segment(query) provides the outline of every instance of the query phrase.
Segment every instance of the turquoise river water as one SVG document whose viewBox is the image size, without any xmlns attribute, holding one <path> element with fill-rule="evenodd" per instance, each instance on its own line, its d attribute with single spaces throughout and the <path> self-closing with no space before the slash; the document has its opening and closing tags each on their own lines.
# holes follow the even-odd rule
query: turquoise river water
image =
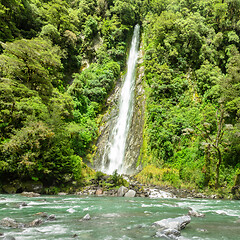
<svg viewBox="0 0 240 240">
<path fill-rule="evenodd" d="M 155 237 L 156 229 L 152 224 L 157 221 L 167 218 L 172 218 L 184 215 L 188 213 L 188 207 L 206 215 L 204 218 L 193 218 L 188 226 L 180 232 L 187 239 L 207 239 L 211 240 L 230 239 L 235 240 L 240 239 L 240 212 L 239 201 L 234 201 L 195 199 L 162 199 L 111 197 L 97 197 L 68 195 L 66 196 L 43 196 L 35 198 L 28 198 L 17 194 L 15 195 L 0 195 L 0 221 L 7 216 L 14 219 L 18 222 L 27 223 L 37 218 L 36 213 L 45 212 L 48 214 L 55 214 L 56 219 L 52 221 L 45 221 L 41 226 L 17 229 L 0 227 L 0 232 L 5 236 L 10 235 L 14 237 L 18 240 L 31 239 L 74 239 L 93 240 L 97 239 L 106 240 L 119 239 L 126 240 L 135 239 L 139 240 L 144 239 L 161 239 Z M 88 213 L 92 217 L 87 221 L 80 221 Z M 24 201 L 27 206 L 20 206 Z"/>
</svg>

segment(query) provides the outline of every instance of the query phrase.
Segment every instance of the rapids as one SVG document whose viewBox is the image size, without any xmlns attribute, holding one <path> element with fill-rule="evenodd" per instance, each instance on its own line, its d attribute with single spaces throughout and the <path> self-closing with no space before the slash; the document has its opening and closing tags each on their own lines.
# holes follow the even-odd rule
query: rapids
<svg viewBox="0 0 240 240">
<path fill-rule="evenodd" d="M 18 194 L 12 195 L 2 195 L 0 197 L 0 221 L 6 217 L 10 217 L 21 223 L 26 223 L 40 217 L 36 213 L 43 212 L 56 215 L 56 220 L 48 221 L 43 218 L 43 222 L 40 226 L 15 229 L 0 226 L 0 232 L 5 236 L 10 235 L 19 240 L 35 239 L 40 240 L 46 239 L 51 240 L 55 239 L 67 240 L 74 239 L 93 240 L 97 239 L 102 240 L 119 239 L 125 240 L 162 239 L 155 237 L 156 229 L 152 224 L 157 221 L 168 218 L 175 218 L 187 214 L 190 208 L 206 215 L 204 218 L 197 218 L 193 217 L 189 225 L 180 232 L 185 239 L 195 239 L 218 240 L 222 239 L 231 240 L 239 239 L 240 233 L 240 214 L 239 201 L 214 200 L 198 199 L 160 199 L 140 198 L 106 197 L 80 196 L 73 195 L 59 196 L 42 196 L 35 198 L 30 198 L 24 197 Z M 91 219 L 86 221 L 81 220 L 86 214 L 90 215 Z"/>
</svg>

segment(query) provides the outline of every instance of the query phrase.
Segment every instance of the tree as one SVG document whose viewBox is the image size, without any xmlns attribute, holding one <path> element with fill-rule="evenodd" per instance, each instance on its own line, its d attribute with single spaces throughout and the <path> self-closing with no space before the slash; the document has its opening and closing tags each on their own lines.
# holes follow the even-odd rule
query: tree
<svg viewBox="0 0 240 240">
<path fill-rule="evenodd" d="M 206 184 L 209 182 L 210 178 L 210 170 L 211 158 L 211 154 L 214 154 L 217 159 L 216 168 L 215 187 L 218 188 L 219 186 L 219 177 L 220 167 L 222 163 L 223 159 L 222 160 L 223 153 L 222 153 L 228 144 L 224 138 L 223 137 L 225 133 L 227 130 L 227 126 L 224 125 L 225 119 L 225 111 L 221 105 L 220 109 L 216 111 L 216 130 L 215 134 L 211 134 L 212 130 L 210 129 L 213 127 L 212 124 L 208 122 L 204 122 L 202 125 L 202 129 L 201 129 L 196 126 L 195 127 L 196 130 L 190 129 L 184 129 L 185 134 L 194 134 L 197 136 L 201 136 L 204 140 L 203 145 L 205 148 L 205 152 L 206 166 L 205 164 L 206 170 Z"/>
<path fill-rule="evenodd" d="M 30 40 L 23 39 L 17 40 L 12 43 L 2 43 L 4 50 L 3 54 L 0 55 L 0 69 L 2 73 L 2 77 L 5 77 L 16 81 L 25 85 L 30 89 L 38 91 L 39 95 L 46 101 L 52 93 L 53 85 L 57 87 L 58 81 L 61 77 L 61 73 L 60 75 L 59 72 L 62 66 L 61 63 L 61 49 L 57 46 L 52 46 L 51 42 L 49 41 L 38 38 Z"/>
</svg>

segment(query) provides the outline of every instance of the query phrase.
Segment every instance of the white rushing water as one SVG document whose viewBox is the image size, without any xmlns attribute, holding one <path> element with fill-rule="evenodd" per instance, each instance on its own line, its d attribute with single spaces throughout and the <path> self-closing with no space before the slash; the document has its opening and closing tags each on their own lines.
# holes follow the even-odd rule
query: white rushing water
<svg viewBox="0 0 240 240">
<path fill-rule="evenodd" d="M 131 121 L 133 112 L 134 93 L 135 83 L 135 72 L 138 56 L 140 26 L 136 25 L 134 29 L 129 56 L 127 64 L 127 72 L 125 78 L 124 84 L 121 90 L 120 100 L 119 107 L 119 113 L 117 121 L 112 131 L 112 137 L 108 144 L 108 148 L 105 149 L 106 153 L 104 154 L 108 161 L 103 159 L 102 171 L 111 175 L 116 169 L 118 173 L 126 173 L 126 169 L 124 169 L 124 158 L 126 145 L 126 141 Z"/>
</svg>

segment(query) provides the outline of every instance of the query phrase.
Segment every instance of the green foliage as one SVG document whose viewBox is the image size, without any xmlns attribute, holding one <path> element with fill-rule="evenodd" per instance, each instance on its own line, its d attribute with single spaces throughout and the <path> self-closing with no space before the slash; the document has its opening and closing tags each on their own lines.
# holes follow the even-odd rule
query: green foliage
<svg viewBox="0 0 240 240">
<path fill-rule="evenodd" d="M 38 180 L 43 182 L 45 186 L 55 185 L 47 190 L 48 193 L 57 193 L 61 184 L 68 184 L 72 181 L 82 182 L 82 180 L 93 174 L 83 165 L 93 150 L 93 143 L 98 135 L 97 115 L 101 112 L 104 107 L 106 99 L 113 88 L 120 75 L 120 67 L 124 68 L 126 52 L 126 41 L 132 27 L 132 22 L 137 14 L 133 11 L 139 12 L 140 1 L 136 1 L 122 5 L 121 1 L 91 0 L 86 1 L 79 0 L 75 1 L 55 0 L 48 1 L 38 0 L 12 0 L 8 1 L 0 0 L 0 7 L 0 107 L 0 175 L 1 181 L 11 181 L 17 178 L 23 181 L 32 180 Z M 89 69 L 84 69 L 89 62 Z"/>
<path fill-rule="evenodd" d="M 53 85 L 57 85 L 57 80 L 58 82 L 60 76 L 59 71 L 61 67 L 61 58 L 60 51 L 59 47 L 53 47 L 51 42 L 45 40 L 39 39 L 35 39 L 29 40 L 23 39 L 21 40 L 16 40 L 15 42 L 11 43 L 2 44 L 4 49 L 3 53 L 0 57 L 0 67 L 3 77 L 9 78 L 13 80 L 16 80 L 25 85 L 30 89 L 38 91 L 38 92 L 42 98 L 47 99 L 51 95 L 52 91 Z"/>
<path fill-rule="evenodd" d="M 116 169 L 110 177 L 110 181 L 111 179 L 113 183 L 113 187 L 126 186 L 128 186 L 128 182 L 123 178 L 123 176 L 117 173 L 117 171 Z"/>
<path fill-rule="evenodd" d="M 239 52 L 240 7 L 239 1 L 233 0 L 224 1 L 214 0 L 195 1 L 189 0 L 142 0 L 121 1 L 117 0 L 53 0 L 49 1 L 39 0 L 0 0 L 0 7 L 0 152 L 0 172 L 1 180 L 13 180 L 17 178 L 23 180 L 38 179 L 46 185 L 58 185 L 81 180 L 91 174 L 83 163 L 93 151 L 93 144 L 98 135 L 97 115 L 104 109 L 107 97 L 115 85 L 125 65 L 127 42 L 135 23 L 142 23 L 144 59 L 146 98 L 146 119 L 142 153 L 144 165 L 153 164 L 156 168 L 149 167 L 148 172 L 143 174 L 144 181 L 178 186 L 191 184 L 200 188 L 215 187 L 214 183 L 218 178 L 222 186 L 231 185 L 235 170 L 239 168 L 240 143 L 239 134 L 240 105 L 239 72 L 240 61 Z M 115 184 L 124 183 L 123 179 L 116 172 L 111 179 Z M 48 193 L 58 193 L 59 187 L 48 188 Z"/>
<path fill-rule="evenodd" d="M 198 188 L 219 187 L 219 183 L 223 180 L 221 187 L 231 187 L 233 183 L 232 179 L 234 174 L 232 170 L 239 165 L 236 155 L 239 151 L 239 139 L 236 135 L 239 131 L 239 68 L 239 30 L 236 26 L 239 19 L 239 4 L 235 1 L 221 2 L 222 1 L 150 1 L 148 13 L 143 21 L 143 38 L 145 54 L 144 58 L 146 89 L 148 91 L 145 133 L 144 137 L 148 138 L 147 144 L 144 148 L 151 157 L 146 161 L 159 167 L 170 167 L 178 170 L 182 184 L 186 185 L 190 182 Z M 177 184 L 179 178 L 170 172 L 164 174 L 163 180 Z M 152 168 L 147 178 L 152 180 L 155 170 Z"/>
</svg>

